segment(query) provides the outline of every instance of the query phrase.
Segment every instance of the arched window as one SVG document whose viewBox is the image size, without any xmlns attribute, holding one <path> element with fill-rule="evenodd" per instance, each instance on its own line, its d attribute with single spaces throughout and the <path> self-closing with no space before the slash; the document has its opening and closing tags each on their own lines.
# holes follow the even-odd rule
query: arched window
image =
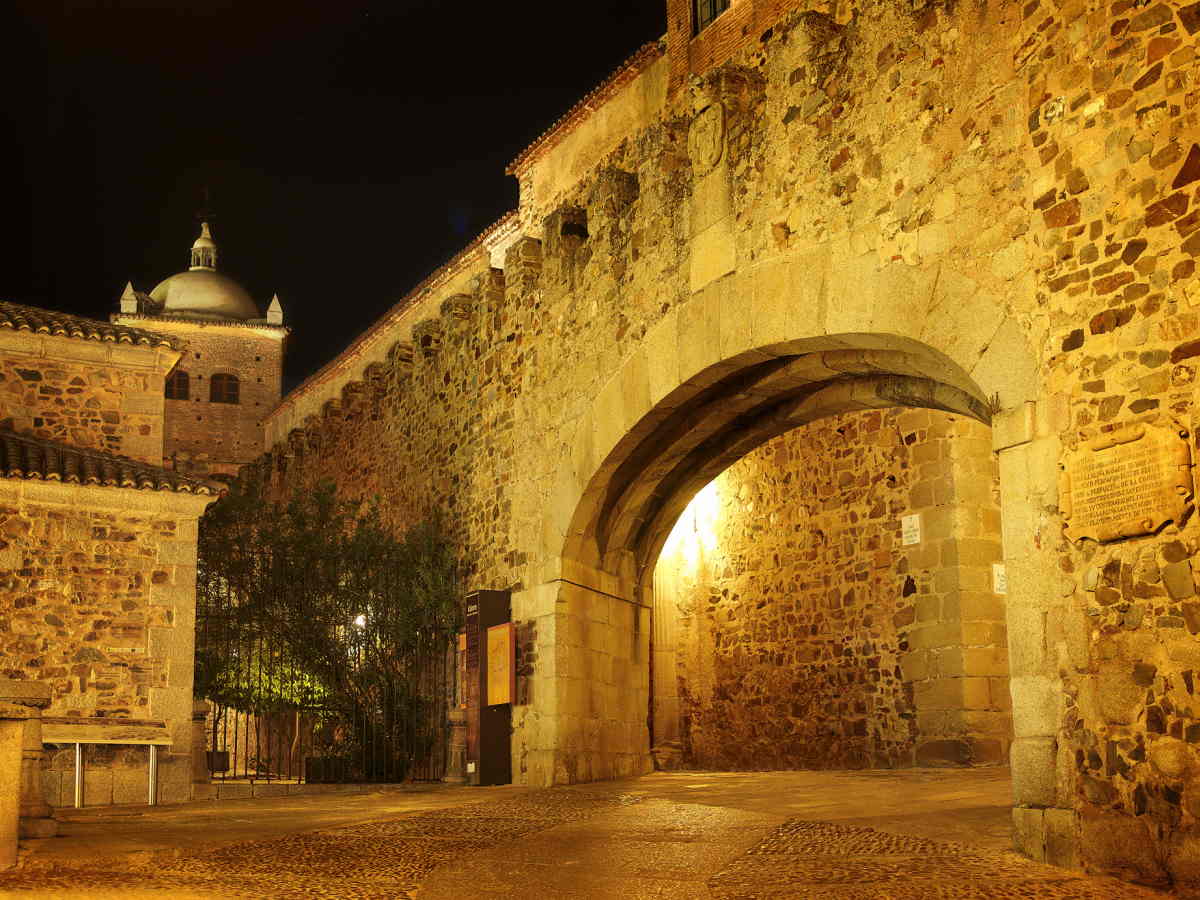
<svg viewBox="0 0 1200 900">
<path fill-rule="evenodd" d="M 189 396 L 190 382 L 188 374 L 182 370 L 176 369 L 166 378 L 165 393 L 166 399 L 184 400 L 188 400 Z"/>
<path fill-rule="evenodd" d="M 239 403 L 239 381 L 236 375 L 228 374 L 214 374 L 210 381 L 210 401 L 216 403 L 226 403 L 235 404 Z"/>
</svg>

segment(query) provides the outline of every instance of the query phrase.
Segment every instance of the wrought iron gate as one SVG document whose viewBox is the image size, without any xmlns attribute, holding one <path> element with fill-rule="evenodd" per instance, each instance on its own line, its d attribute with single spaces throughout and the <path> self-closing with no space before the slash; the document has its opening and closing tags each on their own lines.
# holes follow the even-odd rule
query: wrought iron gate
<svg viewBox="0 0 1200 900">
<path fill-rule="evenodd" d="M 440 633 L 416 634 L 400 651 L 386 645 L 368 616 L 347 617 L 352 654 L 341 666 L 356 683 L 355 690 L 333 691 L 318 681 L 286 637 L 287 622 L 263 622 L 261 616 L 251 614 L 232 592 L 209 583 L 198 593 L 196 660 L 211 708 L 206 723 L 207 765 L 214 780 L 327 783 L 438 781 L 445 774 L 448 704 L 454 683 L 454 650 Z"/>
</svg>

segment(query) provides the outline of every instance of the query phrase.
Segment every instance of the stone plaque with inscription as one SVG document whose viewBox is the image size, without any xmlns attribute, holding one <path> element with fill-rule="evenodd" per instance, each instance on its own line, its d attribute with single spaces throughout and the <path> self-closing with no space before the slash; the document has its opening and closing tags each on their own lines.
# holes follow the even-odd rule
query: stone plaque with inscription
<svg viewBox="0 0 1200 900">
<path fill-rule="evenodd" d="M 1179 524 L 1192 507 L 1193 491 L 1190 450 L 1187 431 L 1177 428 L 1137 424 L 1101 436 L 1068 453 L 1063 463 L 1060 503 L 1066 524 L 1066 535 L 1071 541 L 1087 538 L 1103 542 L 1155 532 L 1168 521 Z"/>
</svg>

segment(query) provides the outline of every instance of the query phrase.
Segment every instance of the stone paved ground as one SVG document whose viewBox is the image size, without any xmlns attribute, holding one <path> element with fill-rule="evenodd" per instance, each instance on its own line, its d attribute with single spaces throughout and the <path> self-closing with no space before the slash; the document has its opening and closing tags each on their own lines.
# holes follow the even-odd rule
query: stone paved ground
<svg viewBox="0 0 1200 900">
<path fill-rule="evenodd" d="M 734 859 L 706 883 L 713 900 L 750 900 L 760 898 L 835 898 L 851 900 L 970 898 L 1033 898 L 1087 900 L 1110 898 L 1162 897 L 1160 892 L 1033 863 L 1011 852 L 990 851 L 955 843 L 943 843 L 871 829 L 792 820 L 774 829 L 747 852 Z"/>
<path fill-rule="evenodd" d="M 105 898 L 145 897 L 400 898 L 451 900 L 474 897 L 699 898 L 746 900 L 753 898 L 921 898 L 1066 898 L 1090 900 L 1163 896 L 1151 890 L 1034 864 L 1002 849 L 980 816 L 1001 822 L 1005 811 L 992 805 L 980 813 L 979 801 L 995 799 L 994 776 L 893 774 L 888 780 L 862 773 L 777 773 L 770 775 L 659 775 L 609 784 L 535 791 L 386 818 L 369 823 L 272 837 L 103 857 L 84 853 L 27 857 L 24 869 L 0 876 L 0 895 L 20 897 Z M 841 822 L 815 821 L 812 812 L 827 809 L 831 796 L 842 796 Z M 908 791 L 915 813 L 909 823 L 888 812 Z M 885 829 L 863 824 L 862 809 L 877 809 Z M 948 836 L 965 835 L 974 843 L 935 840 L 921 834 L 939 830 Z M 801 805 L 806 815 L 789 815 Z"/>
</svg>

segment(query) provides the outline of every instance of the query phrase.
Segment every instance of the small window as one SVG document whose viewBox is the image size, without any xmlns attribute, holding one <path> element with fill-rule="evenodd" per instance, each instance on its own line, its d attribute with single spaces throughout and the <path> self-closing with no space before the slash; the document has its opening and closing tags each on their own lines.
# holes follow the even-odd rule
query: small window
<svg viewBox="0 0 1200 900">
<path fill-rule="evenodd" d="M 210 401 L 216 403 L 224 403 L 235 404 L 239 403 L 239 382 L 237 376 L 230 374 L 214 374 L 210 380 Z"/>
<path fill-rule="evenodd" d="M 165 399 L 185 400 L 189 399 L 189 375 L 184 371 L 176 369 L 167 377 L 165 391 Z"/>
<path fill-rule="evenodd" d="M 694 34 L 698 34 L 711 23 L 723 12 L 729 8 L 730 0 L 693 0 L 694 26 Z"/>
</svg>

